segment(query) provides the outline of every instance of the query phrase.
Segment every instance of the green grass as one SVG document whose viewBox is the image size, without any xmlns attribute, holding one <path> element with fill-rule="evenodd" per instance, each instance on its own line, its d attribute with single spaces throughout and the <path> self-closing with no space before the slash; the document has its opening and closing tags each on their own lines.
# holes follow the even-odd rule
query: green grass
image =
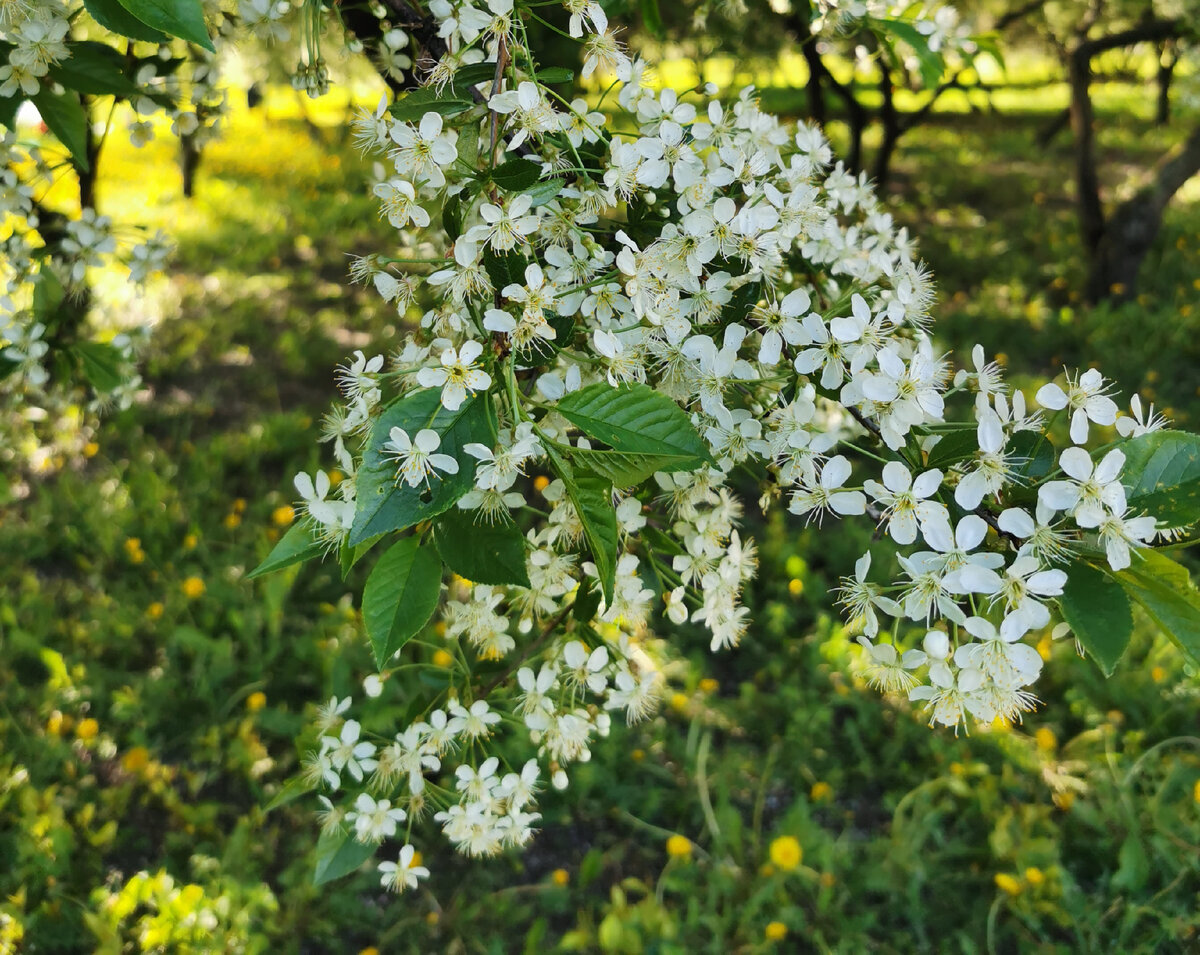
<svg viewBox="0 0 1200 955">
<path fill-rule="evenodd" d="M 554 949 L 631 952 L 1189 951 L 1200 928 L 1200 741 L 1195 737 L 1200 681 L 1165 641 L 1143 626 L 1118 675 L 1107 681 L 1067 643 L 1041 646 L 1050 660 L 1038 689 L 1046 703 L 1025 726 L 954 738 L 865 688 L 828 596 L 866 542 L 866 530 L 819 534 L 777 521 L 754 526 L 763 566 L 752 596 L 757 624 L 738 652 L 713 656 L 698 632 L 672 637 L 671 697 L 656 719 L 602 741 L 565 794 L 545 794 L 543 831 L 528 852 L 482 863 L 456 859 L 431 837 L 428 891 L 396 900 L 369 871 L 316 891 L 308 885 L 317 830 L 307 800 L 264 811 L 292 772 L 311 703 L 348 691 L 370 656 L 349 595 L 361 591 L 361 568 L 345 583 L 327 566 L 248 583 L 243 576 L 269 549 L 294 471 L 316 465 L 315 423 L 332 395 L 331 369 L 353 348 L 390 348 L 397 319 L 345 280 L 346 253 L 380 249 L 387 240 L 366 190 L 365 164 L 292 118 L 242 114 L 204 160 L 197 199 L 184 202 L 166 148 L 140 154 L 118 143 L 103 164 L 102 203 L 120 218 L 169 226 L 180 242 L 168 289 L 180 312 L 158 327 L 146 358 L 147 400 L 104 421 L 97 454 L 46 478 L 13 480 L 0 527 L 0 860 L 0 952 L 21 931 L 29 951 L 508 952 Z M 1196 266 L 1200 211 L 1181 196 L 1147 265 L 1141 299 L 1118 310 L 1085 310 L 1073 296 L 1084 271 L 1074 227 L 1065 140 L 1039 153 L 1030 142 L 1047 109 L 1039 103 L 1015 116 L 946 115 L 903 140 L 893 190 L 894 214 L 917 234 L 942 287 L 938 337 L 962 354 L 977 340 L 1001 351 L 1018 379 L 1093 359 L 1124 386 L 1149 388 L 1186 423 L 1197 417 Z M 1108 119 L 1101 138 L 1110 182 L 1148 165 L 1181 131 Z M 788 873 L 770 861 L 770 842 L 782 835 L 799 840 L 804 859 Z M 675 832 L 695 843 L 691 858 L 668 859 L 664 843 Z M 217 928 L 198 935 L 187 919 L 207 909 Z M 765 942 L 769 922 L 785 923 L 788 940 Z"/>
</svg>

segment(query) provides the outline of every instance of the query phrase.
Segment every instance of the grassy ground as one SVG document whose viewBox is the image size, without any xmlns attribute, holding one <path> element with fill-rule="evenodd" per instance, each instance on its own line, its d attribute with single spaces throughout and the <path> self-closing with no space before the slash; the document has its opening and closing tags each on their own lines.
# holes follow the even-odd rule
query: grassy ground
<svg viewBox="0 0 1200 955">
<path fill-rule="evenodd" d="M 397 333 L 387 315 L 345 281 L 345 254 L 378 248 L 385 236 L 366 191 L 366 169 L 350 150 L 276 109 L 273 118 L 239 112 L 227 138 L 206 153 L 196 200 L 184 202 L 166 150 L 140 154 L 118 143 L 102 169 L 101 202 L 118 215 L 170 226 L 180 243 L 168 294 L 180 312 L 157 330 L 146 363 L 150 400 L 106 420 L 93 458 L 28 486 L 0 514 L 0 860 L 0 945 L 31 951 L 469 952 L 580 951 L 1190 951 L 1200 928 L 1200 741 L 1195 737 L 1200 681 L 1165 643 L 1144 628 L 1118 676 L 1106 681 L 1068 645 L 1045 643 L 1044 707 L 1025 726 L 954 739 L 866 690 L 854 671 L 855 654 L 830 609 L 829 592 L 864 543 L 857 534 L 822 535 L 777 523 L 753 528 L 764 550 L 753 634 L 738 652 L 713 658 L 698 634 L 675 640 L 669 704 L 655 721 L 604 741 L 565 795 L 546 796 L 544 830 L 528 853 L 468 866 L 439 851 L 427 891 L 395 900 L 367 872 L 318 891 L 308 886 L 316 828 L 306 802 L 263 811 L 293 770 L 309 703 L 353 690 L 341 656 L 368 653 L 348 593 L 362 585 L 320 568 L 249 584 L 241 579 L 280 532 L 292 472 L 316 465 L 315 422 L 331 396 L 331 369 L 352 347 L 388 348 Z M 962 353 L 976 340 L 1003 351 L 1017 376 L 1093 359 L 1126 386 L 1150 389 L 1186 423 L 1199 414 L 1195 304 L 1200 209 L 1181 196 L 1146 267 L 1143 298 L 1117 311 L 1083 310 L 1065 141 L 1041 151 L 1031 145 L 1044 102 L 1013 116 L 949 115 L 905 138 L 897 164 L 893 213 L 912 227 L 941 282 L 940 339 Z M 1180 132 L 1110 118 L 1101 138 L 1111 182 L 1148 165 Z M 691 839 L 690 855 L 668 857 L 665 840 L 675 832 Z M 797 839 L 803 859 L 787 859 L 778 837 Z M 770 922 L 790 934 L 772 941 Z"/>
</svg>

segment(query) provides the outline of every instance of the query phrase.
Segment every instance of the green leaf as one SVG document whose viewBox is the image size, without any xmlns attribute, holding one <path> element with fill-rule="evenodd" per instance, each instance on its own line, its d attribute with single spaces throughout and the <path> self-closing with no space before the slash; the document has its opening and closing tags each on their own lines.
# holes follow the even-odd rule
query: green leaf
<svg viewBox="0 0 1200 955">
<path fill-rule="evenodd" d="M 567 395 L 556 406 L 556 410 L 590 437 L 608 444 L 615 451 L 636 455 L 650 455 L 657 459 L 657 471 L 692 470 L 711 460 L 707 447 L 686 413 L 671 399 L 642 384 L 623 385 L 615 388 L 602 382 Z"/>
<path fill-rule="evenodd" d="M 131 14 L 116 0 L 84 0 L 84 5 L 87 11 L 98 24 L 113 32 L 133 39 L 147 42 L 162 43 L 168 39 L 167 35 L 152 28 Z"/>
<path fill-rule="evenodd" d="M 548 85 L 555 85 L 569 82 L 573 80 L 575 75 L 573 71 L 562 67 L 552 67 L 537 71 L 537 79 L 541 84 Z"/>
<path fill-rule="evenodd" d="M 1126 458 L 1121 480 L 1125 487 L 1128 504 L 1132 510 L 1143 511 L 1157 518 L 1167 527 L 1184 526 L 1200 520 L 1200 435 L 1177 431 L 1157 431 L 1134 438 L 1119 445 Z"/>
<path fill-rule="evenodd" d="M 342 579 L 346 579 L 350 571 L 373 547 L 384 535 L 378 535 L 355 546 L 350 544 L 348 538 L 343 540 L 339 549 L 339 559 Z"/>
<path fill-rule="evenodd" d="M 126 76 L 126 59 L 115 49 L 107 44 L 93 41 L 82 41 L 70 45 L 70 57 L 55 66 L 49 73 L 52 78 L 67 87 L 89 95 L 110 95 L 128 98 L 138 94 L 138 87 Z"/>
<path fill-rule="evenodd" d="M 572 616 L 581 623 L 587 624 L 591 622 L 598 611 L 601 599 L 601 594 L 596 588 L 591 578 L 585 578 L 578 587 L 572 608 Z"/>
<path fill-rule="evenodd" d="M 483 263 L 495 289 L 499 290 L 509 284 L 524 284 L 525 278 L 524 274 L 529 262 L 520 252 L 512 251 L 500 256 L 489 248 L 484 250 Z"/>
<path fill-rule="evenodd" d="M 442 209 L 442 221 L 444 230 L 451 242 L 456 241 L 462 233 L 464 213 L 462 195 L 460 194 L 449 197 L 445 202 Z"/>
<path fill-rule="evenodd" d="M 491 171 L 491 180 L 500 187 L 509 191 L 519 192 L 527 189 L 537 183 L 541 176 L 542 165 L 522 157 L 518 157 L 501 164 Z"/>
<path fill-rule="evenodd" d="M 740 286 L 734 291 L 730 300 L 723 309 L 722 316 L 725 321 L 742 323 L 746 321 L 748 315 L 761 297 L 761 282 L 749 282 Z"/>
<path fill-rule="evenodd" d="M 317 859 L 313 879 L 313 886 L 319 886 L 355 871 L 375 853 L 377 845 L 358 842 L 352 835 L 341 833 L 320 836 L 316 850 Z"/>
<path fill-rule="evenodd" d="M 600 583 L 606 602 L 611 606 L 614 590 L 618 543 L 615 509 L 612 502 L 612 485 L 607 479 L 585 471 L 576 472 L 571 466 L 555 449 L 552 444 L 545 448 L 554 470 L 562 480 L 583 527 L 584 536 L 599 574 Z"/>
<path fill-rule="evenodd" d="M 121 372 L 122 357 L 120 352 L 111 345 L 97 342 L 80 342 L 73 347 L 73 351 L 80 359 L 85 377 L 97 392 L 105 393 L 113 391 L 121 385 L 125 379 Z"/>
<path fill-rule="evenodd" d="M 458 160 L 469 169 L 474 170 L 477 165 L 479 149 L 480 131 L 479 122 L 467 122 L 459 132 L 457 142 Z"/>
<path fill-rule="evenodd" d="M 887 18 L 870 18 L 869 23 L 890 34 L 910 47 L 918 57 L 920 72 L 923 84 L 927 87 L 937 86 L 946 66 L 941 56 L 930 49 L 927 37 L 920 32 L 911 21 Z"/>
<path fill-rule="evenodd" d="M 493 60 L 461 67 L 454 75 L 452 79 L 452 85 L 463 91 L 484 82 L 495 81 L 496 64 Z"/>
<path fill-rule="evenodd" d="M 472 100 L 457 94 L 453 87 L 447 87 L 440 92 L 432 87 L 422 87 L 396 98 L 389 109 L 390 115 L 399 120 L 417 124 L 428 112 L 435 112 L 445 116 L 455 115 L 471 108 L 474 104 Z"/>
<path fill-rule="evenodd" d="M 23 94 L 6 97 L 0 97 L 0 126 L 9 129 L 15 129 L 16 125 L 16 116 L 20 106 L 24 99 Z"/>
<path fill-rule="evenodd" d="M 119 0 L 121 6 L 145 25 L 203 47 L 211 52 L 215 52 L 204 21 L 202 0 Z"/>
<path fill-rule="evenodd" d="M 629 488 L 638 485 L 660 471 L 677 470 L 678 458 L 674 455 L 637 454 L 600 449 L 585 449 L 560 445 L 558 449 L 576 465 L 592 471 L 605 478 L 618 488 Z"/>
<path fill-rule="evenodd" d="M 1133 631 L 1132 606 L 1121 585 L 1099 569 L 1081 561 L 1075 561 L 1066 568 L 1068 578 L 1060 598 L 1060 605 L 1064 618 L 1083 647 L 1107 676 L 1111 676 L 1117 663 L 1128 647 Z"/>
<path fill-rule="evenodd" d="M 77 166 L 86 171 L 89 167 L 87 152 L 87 117 L 78 93 L 67 89 L 61 94 L 53 94 L 47 86 L 43 87 L 32 99 L 47 127 L 70 153 Z"/>
<path fill-rule="evenodd" d="M 1022 431 L 1012 435 L 1007 445 L 1007 450 L 1013 458 L 1014 474 L 1030 482 L 1036 482 L 1049 475 L 1054 468 L 1056 460 L 1055 447 L 1049 437 L 1032 431 Z"/>
<path fill-rule="evenodd" d="M 477 461 L 461 449 L 468 443 L 491 444 L 493 438 L 489 397 L 484 393 L 466 401 L 454 412 L 445 409 L 440 403 L 440 389 L 426 389 L 400 399 L 389 406 L 375 423 L 357 480 L 356 513 L 349 540 L 356 545 L 384 533 L 403 530 L 446 511 L 473 486 Z M 401 427 L 413 437 L 420 429 L 429 428 L 438 432 L 442 438 L 439 452 L 453 456 L 459 463 L 459 472 L 453 475 L 444 473 L 414 488 L 403 482 L 396 483 L 397 468 L 395 461 L 385 456 L 382 450 L 392 427 Z"/>
<path fill-rule="evenodd" d="M 497 585 L 511 584 L 530 587 L 526 564 L 525 539 L 517 525 L 509 523 L 476 523 L 473 512 L 456 507 L 447 511 L 434 521 L 434 539 L 443 560 L 451 570 L 472 582 Z"/>
<path fill-rule="evenodd" d="M 316 787 L 303 777 L 294 777 L 288 781 L 264 808 L 264 814 L 290 803 L 310 792 Z"/>
<path fill-rule="evenodd" d="M 562 179 L 556 178 L 539 182 L 524 191 L 523 194 L 531 197 L 532 203 L 531 208 L 536 208 L 553 200 L 561 192 L 566 182 Z"/>
<path fill-rule="evenodd" d="M 425 626 L 436 608 L 440 597 L 441 561 L 434 547 L 422 547 L 420 537 L 410 536 L 396 542 L 376 564 L 365 586 L 362 609 L 364 621 L 378 667 L 382 668 L 388 660 Z"/>
<path fill-rule="evenodd" d="M 654 37 L 661 38 L 665 36 L 665 30 L 659 5 L 658 0 L 640 0 L 640 7 L 644 26 Z"/>
<path fill-rule="evenodd" d="M 44 321 L 50 319 L 58 309 L 65 297 L 65 290 L 57 274 L 44 262 L 39 271 L 33 294 L 33 309 L 37 318 Z"/>
<path fill-rule="evenodd" d="M 246 579 L 253 579 L 321 555 L 324 550 L 323 544 L 313 537 L 311 528 L 306 523 L 296 523 L 287 531 L 264 560 L 248 574 Z"/>
<path fill-rule="evenodd" d="M 1114 575 L 1132 598 L 1137 601 L 1160 628 L 1195 663 L 1200 664 L 1200 596 L 1192 584 L 1187 569 L 1160 553 L 1146 549 L 1134 551 L 1133 562 L 1129 568 Z"/>
</svg>

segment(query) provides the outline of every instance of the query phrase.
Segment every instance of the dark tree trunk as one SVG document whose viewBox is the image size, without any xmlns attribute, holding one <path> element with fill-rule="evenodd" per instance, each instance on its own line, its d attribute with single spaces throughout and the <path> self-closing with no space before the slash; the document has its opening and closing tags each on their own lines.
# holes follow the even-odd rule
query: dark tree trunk
<svg viewBox="0 0 1200 955">
<path fill-rule="evenodd" d="M 190 199 L 194 196 L 195 181 L 201 160 L 202 154 L 194 135 L 188 134 L 180 136 L 180 161 L 183 197 Z"/>
<path fill-rule="evenodd" d="M 1086 292 L 1088 300 L 1095 302 L 1110 297 L 1119 299 L 1131 297 L 1135 291 L 1140 268 L 1160 229 L 1164 211 L 1174 194 L 1193 176 L 1200 172 L 1200 127 L 1197 127 L 1183 146 L 1160 163 L 1151 181 L 1128 200 L 1114 210 L 1105 228 L 1103 236 L 1093 256 Z"/>
<path fill-rule="evenodd" d="M 883 128 L 883 137 L 873 165 L 873 176 L 878 189 L 882 192 L 887 183 L 890 172 L 890 164 L 902 130 L 894 101 L 894 90 L 890 70 L 884 62 L 880 61 L 879 65 L 881 72 L 879 87 L 882 95 L 882 102 L 880 116 Z"/>
<path fill-rule="evenodd" d="M 808 67 L 808 77 L 806 83 L 806 94 L 809 118 L 823 128 L 827 118 L 824 97 L 822 70 L 819 53 L 816 48 L 815 37 L 800 45 Z"/>
<path fill-rule="evenodd" d="M 1174 41 L 1169 40 L 1164 43 L 1160 56 L 1157 77 L 1157 96 L 1155 120 L 1158 125 L 1168 125 L 1170 118 L 1170 88 L 1177 59 L 1175 53 Z"/>
<path fill-rule="evenodd" d="M 85 152 L 88 164 L 88 169 L 76 167 L 79 184 L 81 209 L 97 209 L 96 186 L 102 141 L 95 133 L 90 118 L 91 103 L 88 97 L 83 97 L 83 110 L 88 119 L 85 131 Z"/>
<path fill-rule="evenodd" d="M 1094 255 L 1103 235 L 1104 223 L 1095 151 L 1094 112 L 1090 97 L 1091 57 L 1083 47 L 1072 52 L 1068 62 L 1068 69 L 1071 98 L 1069 112 L 1075 143 L 1075 172 L 1078 212 L 1085 249 L 1090 256 Z"/>
</svg>

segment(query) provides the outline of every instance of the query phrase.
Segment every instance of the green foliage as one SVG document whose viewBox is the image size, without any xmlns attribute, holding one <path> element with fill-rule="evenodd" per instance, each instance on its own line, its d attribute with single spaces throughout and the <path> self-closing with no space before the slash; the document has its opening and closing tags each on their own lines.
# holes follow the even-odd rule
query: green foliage
<svg viewBox="0 0 1200 955">
<path fill-rule="evenodd" d="M 431 545 L 423 545 L 420 536 L 410 536 L 397 541 L 376 564 L 367 581 L 363 597 L 363 618 L 377 664 L 381 668 L 399 650 L 424 627 L 435 610 L 439 600 L 442 564 L 437 552 Z"/>
<path fill-rule="evenodd" d="M 470 512 L 452 507 L 434 521 L 434 539 L 442 559 L 450 570 L 473 582 L 498 585 L 505 584 L 530 586 L 526 567 L 525 538 L 515 524 L 503 522 L 491 523 L 476 523 Z"/>
<path fill-rule="evenodd" d="M 201 46 L 211 52 L 215 51 L 205 26 L 202 0 L 119 0 L 120 5 L 130 14 L 147 27 Z"/>
<path fill-rule="evenodd" d="M 56 94 L 51 88 L 42 88 L 32 99 L 47 127 L 69 151 L 74 162 L 83 170 L 88 170 L 90 165 L 87 153 L 87 118 L 78 94 L 68 89 Z"/>
<path fill-rule="evenodd" d="M 1187 568 L 1161 554 L 1150 551 L 1117 576 L 1131 597 L 1138 602 L 1157 625 L 1195 664 L 1200 664 L 1200 596 L 1192 583 Z"/>
<path fill-rule="evenodd" d="M 1126 488 L 1128 505 L 1135 511 L 1142 511 L 1154 515 L 1166 527 L 1182 527 L 1200 521 L 1200 435 L 1174 431 L 1157 431 L 1134 438 L 1120 446 L 1127 459 L 1121 479 Z"/>
<path fill-rule="evenodd" d="M 1068 578 L 1060 603 L 1064 618 L 1087 653 L 1102 669 L 1106 676 L 1112 676 L 1118 662 L 1127 649 L 1133 634 L 1133 616 L 1131 604 L 1120 584 L 1109 575 L 1087 563 L 1077 559 L 1067 567 Z"/>
<path fill-rule="evenodd" d="M 296 524 L 287 531 L 264 560 L 247 575 L 248 580 L 303 562 L 320 555 L 323 551 L 323 547 L 319 541 L 314 539 L 311 529 L 305 524 Z"/>
</svg>

